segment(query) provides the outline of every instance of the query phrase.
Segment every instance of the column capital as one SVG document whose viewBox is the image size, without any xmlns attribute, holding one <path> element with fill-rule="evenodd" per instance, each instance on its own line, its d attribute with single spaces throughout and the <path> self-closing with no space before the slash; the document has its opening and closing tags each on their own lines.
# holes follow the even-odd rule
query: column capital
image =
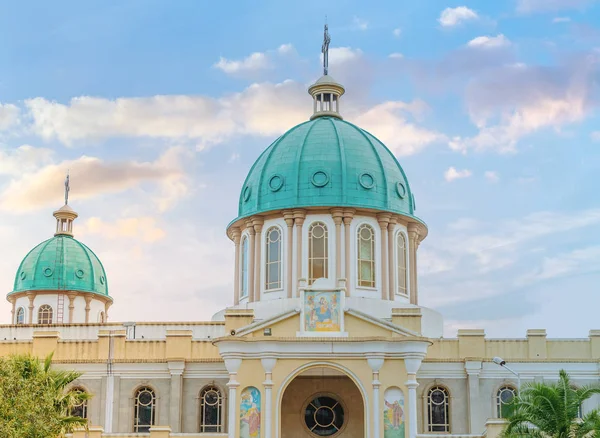
<svg viewBox="0 0 600 438">
<path fill-rule="evenodd" d="M 345 208 L 347 209 L 343 209 L 344 220 L 346 220 L 346 218 L 350 218 L 350 220 L 351 220 L 356 212 L 356 210 L 351 208 Z"/>
<path fill-rule="evenodd" d="M 261 216 L 253 216 L 252 219 L 252 224 L 256 233 L 260 233 L 260 232 L 262 229 L 264 222 L 264 218 Z"/>
<path fill-rule="evenodd" d="M 414 357 L 406 357 L 404 358 L 404 362 L 407 373 L 408 374 L 412 374 L 416 375 L 421 365 L 423 357 L 418 357 L 412 356 Z"/>
<path fill-rule="evenodd" d="M 390 219 L 392 215 L 389 213 L 380 213 L 378 214 L 377 215 L 377 220 L 379 224 L 382 229 L 387 229 L 387 227 L 390 221 Z"/>
<path fill-rule="evenodd" d="M 330 210 L 335 225 L 341 225 L 343 220 L 344 210 L 341 208 L 335 208 Z"/>
<path fill-rule="evenodd" d="M 390 219 L 389 220 L 390 225 L 394 225 L 398 223 L 398 216 L 396 215 L 391 215 Z"/>
<path fill-rule="evenodd" d="M 242 363 L 242 359 L 237 357 L 228 357 L 224 358 L 224 363 L 227 370 L 229 374 L 237 374 L 238 371 Z"/>
<path fill-rule="evenodd" d="M 275 366 L 277 362 L 277 358 L 273 357 L 262 357 L 261 359 L 261 363 L 264 369 L 265 373 L 269 373 L 268 374 L 272 373 Z"/>
<path fill-rule="evenodd" d="M 293 212 L 293 216 L 295 220 L 298 225 L 302 225 L 306 216 L 306 211 L 301 209 L 294 209 Z"/>
<path fill-rule="evenodd" d="M 369 366 L 374 373 L 378 373 L 383 365 L 385 360 L 384 357 L 378 356 L 370 356 L 366 358 Z"/>
<path fill-rule="evenodd" d="M 255 235 L 255 232 L 252 220 L 251 219 L 247 219 L 245 222 L 245 225 L 247 230 L 250 235 Z"/>
<path fill-rule="evenodd" d="M 294 223 L 294 215 L 292 210 L 284 210 L 283 212 L 283 216 L 287 226 L 290 227 L 292 227 Z"/>
<path fill-rule="evenodd" d="M 30 302 L 30 306 L 33 306 L 33 303 L 36 296 L 37 295 L 36 292 L 35 292 L 29 291 L 31 292 L 27 292 L 26 295 L 28 298 Z"/>
<path fill-rule="evenodd" d="M 241 231 L 239 227 L 233 227 L 229 229 L 228 235 L 229 237 L 236 245 L 239 244 L 241 235 Z"/>
<path fill-rule="evenodd" d="M 182 375 L 185 369 L 185 361 L 167 361 L 168 369 L 171 375 Z"/>
</svg>

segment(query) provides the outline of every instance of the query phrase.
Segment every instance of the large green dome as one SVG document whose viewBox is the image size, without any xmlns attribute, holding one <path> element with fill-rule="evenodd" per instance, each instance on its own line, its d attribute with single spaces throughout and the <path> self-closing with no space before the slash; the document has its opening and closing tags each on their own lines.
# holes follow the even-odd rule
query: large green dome
<svg viewBox="0 0 600 438">
<path fill-rule="evenodd" d="M 96 255 L 85 245 L 68 235 L 56 235 L 56 236 L 39 244 L 29 252 L 20 265 L 15 278 L 13 293 L 27 291 L 52 290 L 64 290 L 96 293 L 108 297 L 108 291 L 106 274 L 102 264 Z"/>
<path fill-rule="evenodd" d="M 316 117 L 289 130 L 266 149 L 252 167 L 243 186 L 239 201 L 238 219 L 252 215 L 280 209 L 301 208 L 320 206 L 329 207 L 353 207 L 368 208 L 411 216 L 415 213 L 414 199 L 404 172 L 394 155 L 381 141 L 362 129 L 337 117 Z"/>
</svg>

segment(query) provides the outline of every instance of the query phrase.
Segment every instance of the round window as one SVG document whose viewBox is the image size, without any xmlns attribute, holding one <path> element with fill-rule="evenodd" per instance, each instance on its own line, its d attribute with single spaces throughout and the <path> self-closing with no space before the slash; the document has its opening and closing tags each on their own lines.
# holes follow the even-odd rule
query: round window
<svg viewBox="0 0 600 438">
<path fill-rule="evenodd" d="M 321 436 L 332 436 L 338 433 L 344 425 L 344 410 L 340 402 L 329 396 L 318 396 L 308 403 L 305 409 L 305 425 L 314 435 Z"/>
<path fill-rule="evenodd" d="M 249 200 L 251 193 L 251 188 L 250 186 L 246 186 L 243 191 L 243 199 L 245 202 Z"/>
<path fill-rule="evenodd" d="M 271 177 L 269 181 L 269 186 L 272 191 L 275 192 L 281 189 L 284 183 L 284 179 L 283 176 L 276 174 Z"/>
<path fill-rule="evenodd" d="M 366 189 L 370 189 L 374 187 L 375 185 L 375 180 L 373 176 L 369 173 L 367 172 L 363 172 L 359 177 L 359 182 L 362 187 Z"/>
<path fill-rule="evenodd" d="M 322 187 L 326 186 L 329 182 L 329 175 L 324 171 L 317 171 L 313 174 L 312 179 L 312 184 L 317 187 Z"/>
<path fill-rule="evenodd" d="M 51 277 L 53 274 L 53 270 L 49 267 L 48 267 L 43 270 L 43 272 L 44 276 L 49 277 Z"/>
</svg>

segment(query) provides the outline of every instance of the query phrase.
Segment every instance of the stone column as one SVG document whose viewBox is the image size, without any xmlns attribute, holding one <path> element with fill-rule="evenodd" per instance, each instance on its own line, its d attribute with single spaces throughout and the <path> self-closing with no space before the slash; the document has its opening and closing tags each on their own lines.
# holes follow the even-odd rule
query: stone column
<svg viewBox="0 0 600 438">
<path fill-rule="evenodd" d="M 34 302 L 36 295 L 34 292 L 27 292 L 27 296 L 29 300 L 29 304 L 28 309 L 29 310 L 28 315 L 28 324 L 33 324 L 33 318 Z"/>
<path fill-rule="evenodd" d="M 11 314 L 11 324 L 16 324 L 15 316 L 16 306 L 16 299 L 13 297 L 9 297 L 8 299 L 12 305 Z"/>
<path fill-rule="evenodd" d="M 395 238 L 395 234 L 394 232 L 397 221 L 397 216 L 391 216 L 390 221 L 388 227 L 388 267 L 389 281 L 388 285 L 389 289 L 389 300 L 395 300 L 396 290 L 397 292 L 396 277 L 396 265 L 394 256 Z"/>
<path fill-rule="evenodd" d="M 168 366 L 171 377 L 170 378 L 170 395 L 169 418 L 169 423 L 173 432 L 177 433 L 181 432 L 181 425 L 183 404 L 182 387 L 182 377 L 185 367 L 185 361 L 176 361 L 174 362 L 168 362 Z"/>
<path fill-rule="evenodd" d="M 254 228 L 251 221 L 247 221 L 246 226 L 248 230 L 249 237 L 248 258 L 248 301 L 253 303 L 254 299 L 254 274 L 255 270 L 254 268 L 255 260 L 254 262 L 255 244 L 255 233 Z"/>
<path fill-rule="evenodd" d="M 106 301 L 105 304 L 105 321 L 103 322 L 107 323 L 108 321 L 108 311 L 111 305 L 112 304 L 108 301 Z"/>
<path fill-rule="evenodd" d="M 381 438 L 382 435 L 380 431 L 380 420 L 381 416 L 380 411 L 380 389 L 381 383 L 379 380 L 379 372 L 384 362 L 384 358 L 382 357 L 373 356 L 368 358 L 367 360 L 373 374 L 372 378 L 373 394 L 372 408 L 373 434 L 373 438 Z"/>
<path fill-rule="evenodd" d="M 287 273 L 286 282 L 286 293 L 288 299 L 293 297 L 293 230 L 294 221 L 293 216 L 293 212 L 289 210 L 283 212 L 284 218 L 287 226 L 286 261 L 286 269 Z"/>
<path fill-rule="evenodd" d="M 85 310 L 85 323 L 89 323 L 89 316 L 91 308 L 90 306 L 92 298 L 91 296 L 87 295 L 83 298 L 85 298 L 86 305 Z"/>
<path fill-rule="evenodd" d="M 224 359 L 225 366 L 229 374 L 229 382 L 226 384 L 229 390 L 228 401 L 228 438 L 236 438 L 236 426 L 238 421 L 237 412 L 237 388 L 239 387 L 240 383 L 236 380 L 238 371 L 243 360 L 239 358 L 230 358 L 232 357 Z"/>
<path fill-rule="evenodd" d="M 303 210 L 293 210 L 294 217 L 294 221 L 296 230 L 296 243 L 297 247 L 296 258 L 296 282 L 299 282 L 300 279 L 304 278 L 302 267 L 303 263 L 302 238 L 302 230 L 304 221 L 307 213 Z M 296 297 L 300 296 L 299 295 L 299 290 L 297 287 L 296 293 Z"/>
<path fill-rule="evenodd" d="M 417 432 L 417 399 L 416 390 L 419 385 L 417 381 L 416 375 L 420 366 L 422 361 L 421 357 L 408 357 L 404 359 L 408 380 L 404 383 L 408 390 L 408 434 L 407 438 L 416 438 Z"/>
<path fill-rule="evenodd" d="M 469 395 L 468 402 L 469 424 L 469 434 L 477 434 L 481 431 L 482 433 L 483 424 L 479 426 L 479 408 L 481 404 L 479 393 L 479 377 L 482 367 L 482 361 L 466 361 L 465 366 L 465 370 L 467 374 Z"/>
<path fill-rule="evenodd" d="M 381 291 L 382 299 L 385 300 L 392 299 L 389 297 L 388 278 L 388 228 L 389 220 L 391 215 L 387 213 L 376 215 L 380 227 L 381 233 L 380 245 L 381 249 Z"/>
<path fill-rule="evenodd" d="M 273 415 L 272 390 L 273 386 L 272 375 L 273 370 L 276 364 L 277 358 L 268 357 L 266 358 L 261 358 L 261 362 L 265 372 L 265 381 L 263 382 L 264 388 L 265 402 L 264 429 L 265 431 L 264 438 L 272 438 L 272 423 Z"/>
<path fill-rule="evenodd" d="M 410 303 L 417 305 L 418 303 L 418 294 L 417 271 L 417 250 L 419 243 L 419 226 L 415 223 L 408 223 L 409 251 L 409 268 L 410 272 L 409 276 L 410 292 Z"/>
<path fill-rule="evenodd" d="M 261 257 L 262 245 L 262 231 L 264 220 L 260 217 L 254 217 L 252 222 L 255 232 L 255 256 L 254 291 L 254 301 L 260 301 L 261 285 L 261 281 L 262 261 Z"/>
<path fill-rule="evenodd" d="M 74 301 L 77 295 L 76 293 L 68 293 L 67 296 L 69 300 L 69 307 L 68 305 L 69 313 L 69 323 L 74 323 L 74 310 L 75 306 L 74 305 Z"/>
<path fill-rule="evenodd" d="M 353 287 L 354 283 L 351 277 L 352 272 L 351 267 L 351 238 L 350 227 L 355 211 L 354 209 L 344 209 L 344 217 L 343 217 L 345 236 L 345 246 L 344 250 L 345 264 L 345 269 L 344 276 L 346 279 L 346 296 L 350 296 L 350 291 Z"/>
<path fill-rule="evenodd" d="M 343 209 L 332 209 L 331 212 L 332 216 L 335 226 L 335 242 L 336 252 L 335 250 L 336 258 L 336 285 L 342 277 L 342 238 L 341 227 L 343 220 Z"/>
<path fill-rule="evenodd" d="M 234 270 L 234 305 L 238 305 L 240 297 L 240 276 L 241 272 L 240 267 L 240 242 L 241 232 L 239 228 L 235 227 L 230 230 L 230 236 L 233 240 L 235 249 Z"/>
</svg>

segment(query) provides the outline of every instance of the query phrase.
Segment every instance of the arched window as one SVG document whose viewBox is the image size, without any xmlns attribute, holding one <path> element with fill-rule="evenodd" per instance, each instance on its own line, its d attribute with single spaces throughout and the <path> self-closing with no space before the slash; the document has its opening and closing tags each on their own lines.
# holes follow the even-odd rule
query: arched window
<svg viewBox="0 0 600 438">
<path fill-rule="evenodd" d="M 52 324 L 53 312 L 52 307 L 48 305 L 43 305 L 39 308 L 38 313 L 38 324 Z"/>
<path fill-rule="evenodd" d="M 241 268 L 241 298 L 247 297 L 248 293 L 248 239 L 245 235 L 242 240 Z"/>
<path fill-rule="evenodd" d="M 407 249 L 405 233 L 399 232 L 397 236 L 397 279 L 398 283 L 397 292 L 398 294 L 407 295 L 407 264 L 406 249 Z"/>
<path fill-rule="evenodd" d="M 87 400 L 81 400 L 79 403 L 74 405 L 70 411 L 70 415 L 74 417 L 87 418 L 87 411 L 88 409 Z M 71 392 L 76 394 L 85 393 L 85 389 L 77 387 L 71 390 Z"/>
<path fill-rule="evenodd" d="M 25 322 L 25 311 L 23 307 L 19 307 L 17 311 L 16 318 L 16 324 L 24 324 Z"/>
<path fill-rule="evenodd" d="M 328 266 L 329 262 L 328 257 L 328 231 L 326 225 L 321 222 L 316 222 L 311 225 L 308 232 L 308 236 L 309 266 L 308 265 L 309 273 L 308 284 L 312 285 L 316 279 L 328 277 Z"/>
<path fill-rule="evenodd" d="M 358 272 L 358 285 L 364 287 L 375 287 L 375 236 L 373 228 L 367 224 L 363 224 L 358 228 L 357 235 Z"/>
<path fill-rule="evenodd" d="M 441 386 L 435 386 L 429 390 L 427 399 L 428 419 L 428 432 L 450 432 L 449 413 L 449 394 L 447 389 Z"/>
<path fill-rule="evenodd" d="M 510 404 L 516 395 L 516 391 L 513 387 L 509 386 L 502 386 L 497 392 L 496 396 L 497 416 L 499 418 L 507 418 L 511 412 L 511 408 Z"/>
<path fill-rule="evenodd" d="M 150 427 L 155 424 L 156 398 L 154 390 L 148 387 L 141 387 L 136 392 L 135 396 L 134 428 L 134 432 L 141 433 L 149 432 Z"/>
<path fill-rule="evenodd" d="M 223 431 L 222 421 L 223 415 L 223 399 L 221 393 L 217 387 L 211 385 L 204 388 L 200 394 L 200 433 L 222 433 Z"/>
<path fill-rule="evenodd" d="M 266 290 L 278 289 L 282 287 L 282 262 L 281 239 L 281 233 L 279 229 L 275 227 L 268 229 L 266 236 L 266 271 L 265 275 L 266 281 Z"/>
</svg>

